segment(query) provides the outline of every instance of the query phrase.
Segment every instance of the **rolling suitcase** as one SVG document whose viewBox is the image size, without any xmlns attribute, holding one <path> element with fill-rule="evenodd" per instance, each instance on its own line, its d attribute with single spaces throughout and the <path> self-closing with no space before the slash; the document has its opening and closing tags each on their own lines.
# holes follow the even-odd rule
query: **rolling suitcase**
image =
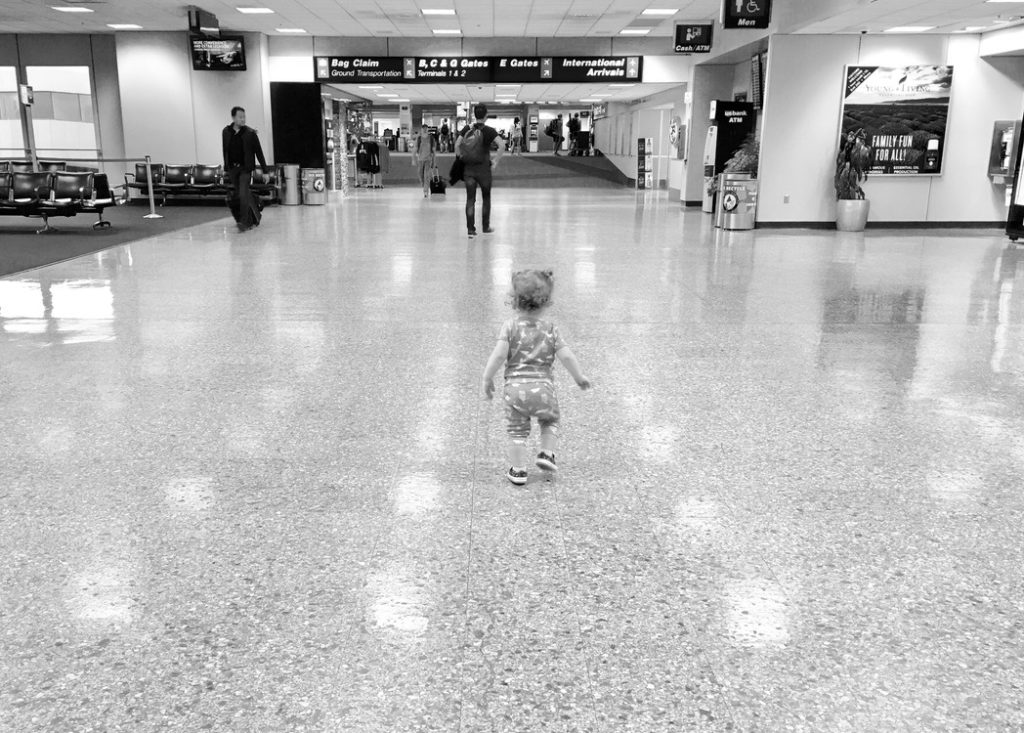
<svg viewBox="0 0 1024 733">
<path fill-rule="evenodd" d="M 439 194 L 444 196 L 446 193 L 446 184 L 442 177 L 440 176 L 439 169 L 435 166 L 432 172 L 432 176 L 429 183 L 429 191 L 431 195 Z"/>
</svg>

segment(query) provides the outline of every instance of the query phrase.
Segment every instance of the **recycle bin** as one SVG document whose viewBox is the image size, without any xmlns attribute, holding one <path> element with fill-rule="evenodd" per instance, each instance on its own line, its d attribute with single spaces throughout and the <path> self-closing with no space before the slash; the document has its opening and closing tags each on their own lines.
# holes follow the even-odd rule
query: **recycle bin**
<svg viewBox="0 0 1024 733">
<path fill-rule="evenodd" d="M 328 194 L 327 191 L 325 169 L 319 168 L 304 168 L 302 171 L 302 194 L 303 204 L 308 205 L 323 205 L 327 203 Z"/>
<path fill-rule="evenodd" d="M 282 204 L 292 206 L 300 204 L 300 166 L 296 165 L 287 164 L 282 166 L 281 189 L 280 197 Z"/>
<path fill-rule="evenodd" d="M 757 195 L 757 181 L 752 179 L 750 173 L 726 173 L 721 175 L 719 188 L 716 217 L 716 226 L 729 230 L 749 230 L 754 228 L 756 211 Z"/>
</svg>

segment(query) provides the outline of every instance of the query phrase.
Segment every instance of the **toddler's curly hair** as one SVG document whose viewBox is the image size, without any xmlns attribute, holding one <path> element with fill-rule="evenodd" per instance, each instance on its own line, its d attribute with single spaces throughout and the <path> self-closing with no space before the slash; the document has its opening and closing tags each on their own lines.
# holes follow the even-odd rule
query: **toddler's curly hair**
<svg viewBox="0 0 1024 733">
<path fill-rule="evenodd" d="M 554 286 L 554 279 L 552 270 L 541 270 L 532 269 L 519 271 L 513 274 L 512 279 L 511 304 L 516 310 L 526 312 L 538 311 L 550 305 Z"/>
</svg>

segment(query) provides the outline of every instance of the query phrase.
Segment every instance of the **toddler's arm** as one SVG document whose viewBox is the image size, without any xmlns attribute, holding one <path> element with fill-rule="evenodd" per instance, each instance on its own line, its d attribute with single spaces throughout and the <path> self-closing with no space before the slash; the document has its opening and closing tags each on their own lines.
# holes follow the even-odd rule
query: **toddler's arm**
<svg viewBox="0 0 1024 733">
<path fill-rule="evenodd" d="M 494 390 L 494 379 L 499 369 L 506 361 L 508 356 L 509 344 L 507 340 L 501 339 L 497 343 L 486 365 L 483 376 L 483 384 L 485 396 L 489 399 L 493 398 Z"/>
<path fill-rule="evenodd" d="M 591 388 L 591 383 L 587 377 L 583 375 L 575 355 L 568 346 L 564 346 L 556 352 L 556 355 L 580 388 L 586 390 Z"/>
</svg>

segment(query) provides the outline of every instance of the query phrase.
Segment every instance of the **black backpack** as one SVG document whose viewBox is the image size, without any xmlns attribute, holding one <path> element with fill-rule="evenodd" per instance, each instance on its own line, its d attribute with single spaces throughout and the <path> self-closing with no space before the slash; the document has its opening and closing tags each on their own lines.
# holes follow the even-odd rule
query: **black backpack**
<svg viewBox="0 0 1024 733">
<path fill-rule="evenodd" d="M 546 129 L 546 134 L 551 137 L 556 137 L 558 133 L 557 134 L 558 123 L 557 119 L 553 119 L 549 124 Z"/>
</svg>

